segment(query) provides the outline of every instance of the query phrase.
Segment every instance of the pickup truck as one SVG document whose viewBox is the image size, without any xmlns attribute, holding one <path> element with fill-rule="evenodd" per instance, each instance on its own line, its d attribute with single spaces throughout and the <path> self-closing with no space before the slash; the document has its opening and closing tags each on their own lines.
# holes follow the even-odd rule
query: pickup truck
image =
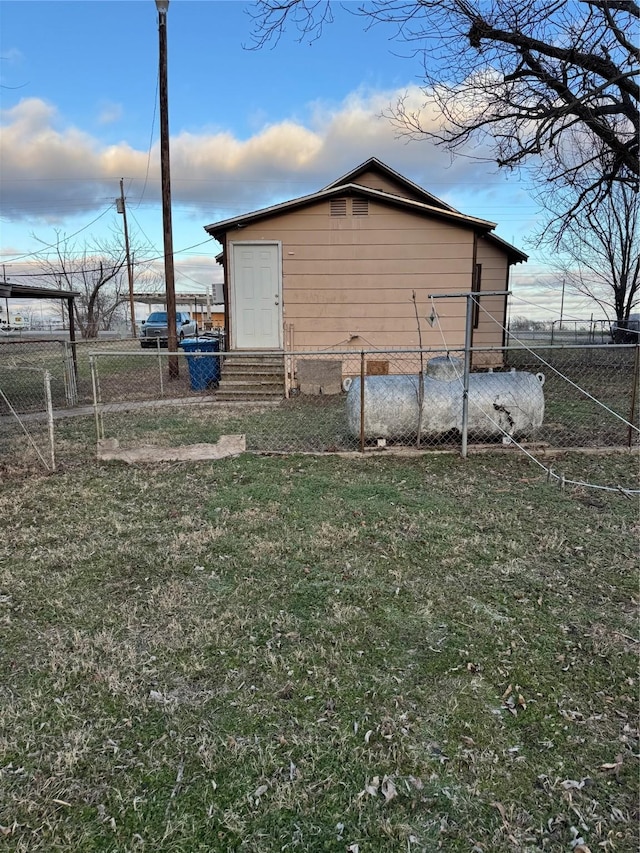
<svg viewBox="0 0 640 853">
<path fill-rule="evenodd" d="M 167 311 L 163 312 L 152 312 L 147 319 L 142 321 L 142 326 L 140 334 L 140 343 L 142 348 L 161 346 L 165 348 L 168 344 L 168 328 Z M 178 343 L 186 338 L 197 336 L 198 329 L 196 321 L 192 319 L 190 314 L 186 312 L 176 312 L 176 335 Z"/>
<path fill-rule="evenodd" d="M 612 339 L 614 343 L 625 344 L 637 344 L 640 340 L 640 314 L 630 314 L 626 323 L 622 323 L 614 322 L 611 329 Z"/>
</svg>

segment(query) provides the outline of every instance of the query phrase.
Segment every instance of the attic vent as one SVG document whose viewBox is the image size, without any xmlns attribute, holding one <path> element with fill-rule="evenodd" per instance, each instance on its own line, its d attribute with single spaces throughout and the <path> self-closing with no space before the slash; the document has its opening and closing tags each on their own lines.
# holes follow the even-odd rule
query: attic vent
<svg viewBox="0 0 640 853">
<path fill-rule="evenodd" d="M 332 217 L 346 217 L 347 213 L 347 201 L 345 197 L 341 199 L 332 199 L 330 203 L 330 212 Z"/>
<path fill-rule="evenodd" d="M 352 201 L 352 214 L 355 216 L 367 216 L 369 211 L 369 204 L 368 199 L 362 199 L 354 198 Z"/>
</svg>

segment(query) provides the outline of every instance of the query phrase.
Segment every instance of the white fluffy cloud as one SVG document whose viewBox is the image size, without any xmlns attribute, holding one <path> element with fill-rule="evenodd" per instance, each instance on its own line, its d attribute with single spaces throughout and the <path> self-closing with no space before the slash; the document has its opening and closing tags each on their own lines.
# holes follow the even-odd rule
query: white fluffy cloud
<svg viewBox="0 0 640 853">
<path fill-rule="evenodd" d="M 248 139 L 240 139 L 228 131 L 183 133 L 171 138 L 172 197 L 174 204 L 190 208 L 203 224 L 316 190 L 373 155 L 440 196 L 452 200 L 457 190 L 492 181 L 485 168 L 464 157 L 451 163 L 448 153 L 427 142 L 407 143 L 397 137 L 392 125 L 380 114 L 404 92 L 353 93 L 338 106 L 312 105 L 309 121 L 289 120 L 265 126 Z M 70 214 L 86 214 L 103 209 L 105 200 L 117 196 L 120 176 L 127 178 L 127 194 L 135 202 L 144 190 L 144 202 L 158 204 L 160 193 L 158 144 L 150 151 L 136 150 L 125 141 L 111 146 L 77 127 L 68 127 L 53 105 L 32 97 L 2 113 L 3 215 L 13 221 L 63 222 Z M 408 94 L 415 108 L 419 108 L 422 96 L 417 88 Z M 437 117 L 424 115 L 425 122 L 436 121 Z"/>
</svg>

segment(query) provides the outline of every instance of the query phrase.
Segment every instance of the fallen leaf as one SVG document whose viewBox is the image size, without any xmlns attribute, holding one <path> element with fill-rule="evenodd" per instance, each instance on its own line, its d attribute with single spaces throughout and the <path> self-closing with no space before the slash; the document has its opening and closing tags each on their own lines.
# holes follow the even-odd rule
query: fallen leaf
<svg viewBox="0 0 640 853">
<path fill-rule="evenodd" d="M 151 690 L 148 696 L 149 700 L 164 704 L 166 701 L 164 695 L 160 692 L 155 690 Z"/>
<path fill-rule="evenodd" d="M 372 780 L 365 785 L 365 792 L 374 797 L 377 796 L 380 783 L 379 777 L 375 776 Z"/>
<path fill-rule="evenodd" d="M 623 760 L 622 754 L 619 754 L 613 763 L 605 763 L 601 765 L 599 769 L 606 772 L 614 772 L 617 774 L 622 766 Z"/>
<path fill-rule="evenodd" d="M 385 798 L 385 803 L 388 803 L 397 796 L 397 790 L 395 784 L 391 778 L 385 775 L 382 782 L 381 791 Z"/>
<path fill-rule="evenodd" d="M 616 807 L 612 807 L 611 812 L 611 816 L 615 821 L 627 823 L 629 819 L 621 810 Z"/>
<path fill-rule="evenodd" d="M 579 781 L 568 779 L 561 782 L 561 786 L 566 790 L 573 790 L 571 789 L 581 790 L 589 780 L 585 778 Z"/>
<path fill-rule="evenodd" d="M 294 694 L 294 686 L 292 682 L 287 682 L 283 687 L 278 690 L 275 694 L 276 698 L 286 700 L 291 699 Z"/>
<path fill-rule="evenodd" d="M 498 810 L 502 819 L 505 824 L 507 824 L 506 815 L 506 810 L 504 806 L 499 802 L 494 802 L 490 804 Z"/>
</svg>

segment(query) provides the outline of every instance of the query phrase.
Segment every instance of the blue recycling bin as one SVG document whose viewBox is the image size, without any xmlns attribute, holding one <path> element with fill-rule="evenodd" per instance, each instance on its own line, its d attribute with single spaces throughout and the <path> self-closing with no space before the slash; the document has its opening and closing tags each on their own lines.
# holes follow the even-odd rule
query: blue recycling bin
<svg viewBox="0 0 640 853">
<path fill-rule="evenodd" d="M 188 338 L 180 342 L 180 347 L 185 351 L 188 364 L 191 388 L 195 391 L 202 391 L 211 386 L 219 383 L 221 373 L 220 356 L 209 355 L 209 353 L 219 353 L 219 340 L 207 338 Z"/>
</svg>

